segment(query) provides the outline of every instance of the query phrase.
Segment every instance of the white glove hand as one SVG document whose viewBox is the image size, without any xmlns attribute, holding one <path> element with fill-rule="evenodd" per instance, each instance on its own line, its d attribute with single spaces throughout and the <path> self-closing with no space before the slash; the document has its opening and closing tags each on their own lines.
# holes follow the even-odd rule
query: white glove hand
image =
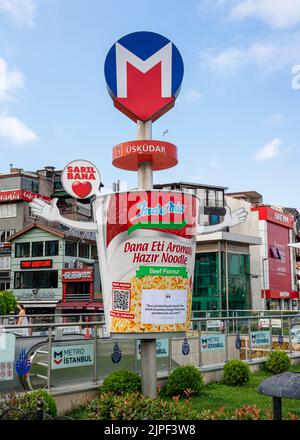
<svg viewBox="0 0 300 440">
<path fill-rule="evenodd" d="M 226 209 L 226 213 L 224 219 L 224 226 L 229 227 L 233 227 L 245 222 L 247 220 L 248 212 L 244 209 L 246 208 L 240 208 L 237 210 L 231 213 L 231 209 L 227 206 L 224 208 Z"/>
<path fill-rule="evenodd" d="M 54 221 L 59 221 L 60 217 L 60 213 L 58 208 L 57 205 L 58 198 L 54 198 L 51 202 L 51 204 L 46 203 L 42 199 L 34 198 L 32 202 L 28 205 L 31 209 L 33 214 L 39 217 L 41 217 L 49 221 L 56 222 Z"/>
</svg>

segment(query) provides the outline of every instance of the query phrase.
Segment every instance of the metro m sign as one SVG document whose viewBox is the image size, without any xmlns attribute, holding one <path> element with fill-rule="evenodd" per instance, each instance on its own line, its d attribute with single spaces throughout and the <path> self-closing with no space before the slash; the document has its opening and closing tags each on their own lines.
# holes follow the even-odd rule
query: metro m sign
<svg viewBox="0 0 300 440">
<path fill-rule="evenodd" d="M 117 41 L 110 50 L 105 61 L 105 76 L 108 88 L 115 105 L 118 109 L 134 121 L 140 120 L 145 121 L 150 120 L 154 121 L 174 106 L 176 97 L 179 93 L 184 71 L 182 58 L 176 46 L 166 38 L 158 34 L 150 32 L 135 32 L 124 37 Z"/>
</svg>

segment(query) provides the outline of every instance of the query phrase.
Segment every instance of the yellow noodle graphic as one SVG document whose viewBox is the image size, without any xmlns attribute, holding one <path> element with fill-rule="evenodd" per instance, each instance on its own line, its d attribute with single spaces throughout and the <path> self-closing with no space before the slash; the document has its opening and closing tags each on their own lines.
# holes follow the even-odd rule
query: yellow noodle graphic
<svg viewBox="0 0 300 440">
<path fill-rule="evenodd" d="M 131 284 L 131 301 L 129 313 L 134 315 L 134 319 L 129 319 L 112 317 L 111 330 L 112 333 L 132 333 L 165 332 L 172 332 L 187 331 L 189 328 L 191 309 L 192 295 L 189 279 L 178 276 L 145 276 L 141 278 L 134 277 L 130 280 Z M 142 291 L 143 289 L 164 290 L 164 289 L 173 290 L 187 290 L 187 319 L 186 324 L 166 324 L 162 325 L 154 324 L 141 324 L 141 307 Z"/>
</svg>

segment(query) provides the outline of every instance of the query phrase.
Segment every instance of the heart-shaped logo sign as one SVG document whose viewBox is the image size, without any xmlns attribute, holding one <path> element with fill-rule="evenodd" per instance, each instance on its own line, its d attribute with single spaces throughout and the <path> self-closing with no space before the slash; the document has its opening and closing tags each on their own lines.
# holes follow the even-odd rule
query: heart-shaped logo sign
<svg viewBox="0 0 300 440">
<path fill-rule="evenodd" d="M 90 193 L 92 189 L 92 187 L 91 183 L 87 181 L 86 182 L 75 181 L 72 185 L 72 189 L 78 198 L 82 198 L 80 199 L 87 197 Z"/>
</svg>

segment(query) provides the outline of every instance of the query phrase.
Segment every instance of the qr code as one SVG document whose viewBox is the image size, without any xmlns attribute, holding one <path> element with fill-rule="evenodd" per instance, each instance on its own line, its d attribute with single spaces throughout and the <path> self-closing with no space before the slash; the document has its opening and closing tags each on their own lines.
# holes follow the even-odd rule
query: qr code
<svg viewBox="0 0 300 440">
<path fill-rule="evenodd" d="M 113 289 L 113 310 L 122 311 L 129 311 L 130 309 L 130 290 Z"/>
</svg>

